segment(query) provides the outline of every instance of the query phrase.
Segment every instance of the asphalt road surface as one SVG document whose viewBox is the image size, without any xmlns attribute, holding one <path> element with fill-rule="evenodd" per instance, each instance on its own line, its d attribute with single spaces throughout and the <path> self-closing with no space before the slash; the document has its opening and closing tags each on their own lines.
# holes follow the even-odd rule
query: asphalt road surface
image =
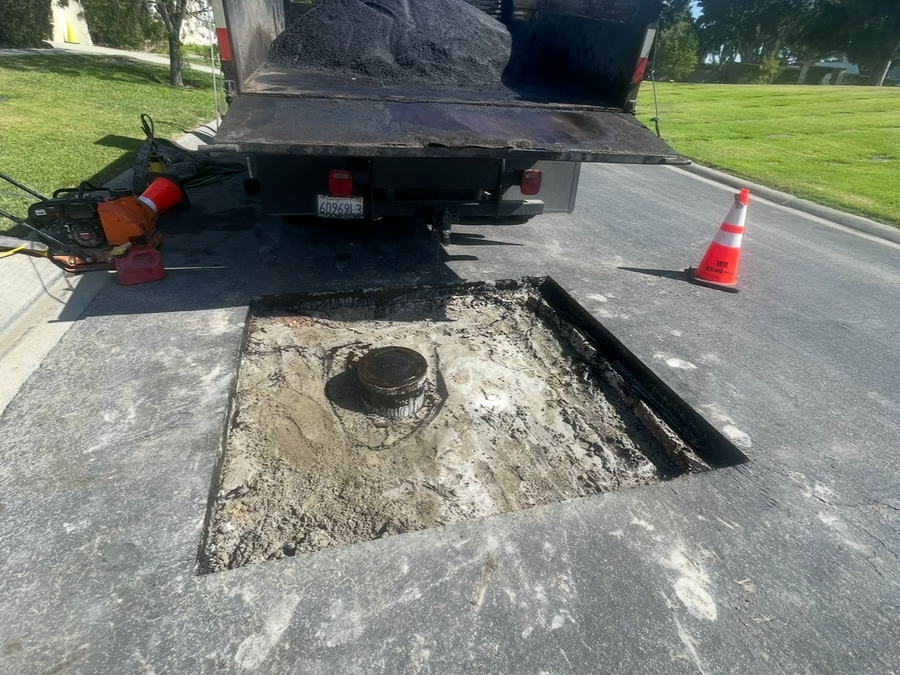
<svg viewBox="0 0 900 675">
<path fill-rule="evenodd" d="M 900 607 L 898 455 L 900 268 L 899 246 L 751 197 L 739 273 L 742 293 L 732 294 L 687 284 L 681 271 L 698 263 L 732 202 L 732 190 L 667 167 L 585 166 L 575 214 L 541 217 L 521 226 L 458 226 L 446 251 L 435 245 L 425 232 L 384 223 L 289 223 L 263 216 L 237 180 L 192 192 L 192 210 L 163 217 L 165 262 L 171 269 L 163 282 L 125 287 L 110 279 L 7 407 L 0 428 L 0 673 L 665 673 L 900 673 Z M 545 275 L 553 277 L 747 456 L 747 463 L 661 483 L 205 576 L 194 572 L 250 297 L 275 293 Z"/>
</svg>

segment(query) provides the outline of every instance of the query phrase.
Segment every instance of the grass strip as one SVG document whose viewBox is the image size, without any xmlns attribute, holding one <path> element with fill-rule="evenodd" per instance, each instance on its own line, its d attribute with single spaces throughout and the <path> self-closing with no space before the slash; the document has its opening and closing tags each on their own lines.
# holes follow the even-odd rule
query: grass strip
<svg viewBox="0 0 900 675">
<path fill-rule="evenodd" d="M 130 167 L 144 138 L 139 118 L 144 112 L 154 119 L 156 135 L 161 138 L 175 138 L 214 118 L 212 78 L 207 72 L 184 70 L 185 89 L 168 85 L 168 67 L 115 56 L 33 54 L 0 57 L 0 171 L 48 197 L 56 189 L 76 186 L 84 180 L 101 185 Z M 27 215 L 27 206 L 34 200 L 0 180 L 0 207 L 21 217 Z M 12 230 L 12 223 L 0 217 L 0 230 Z"/>
<path fill-rule="evenodd" d="M 900 87 L 753 85 L 733 85 L 657 83 L 657 96 L 662 137 L 678 152 L 696 162 L 811 201 L 900 227 Z M 654 112 L 652 87 L 645 82 L 638 101 L 639 119 L 652 129 Z"/>
</svg>

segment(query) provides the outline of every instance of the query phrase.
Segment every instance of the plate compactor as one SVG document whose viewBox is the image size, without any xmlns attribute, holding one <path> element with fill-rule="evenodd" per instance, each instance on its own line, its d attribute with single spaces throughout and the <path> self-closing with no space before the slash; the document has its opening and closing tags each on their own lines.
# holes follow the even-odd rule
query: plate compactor
<svg viewBox="0 0 900 675">
<path fill-rule="evenodd" d="M 75 188 L 58 189 L 49 200 L 1 173 L 0 177 L 39 200 L 28 207 L 28 216 L 26 221 L 0 209 L 0 214 L 36 234 L 39 244 L 3 237 L 2 248 L 45 257 L 64 270 L 71 273 L 116 269 L 116 259 L 136 251 L 159 248 L 163 237 L 157 226 L 158 216 L 171 207 L 188 205 L 188 198 L 177 177 L 165 174 L 149 176 L 150 185 L 138 197 L 128 188 L 97 188 L 86 182 Z M 16 248 L 9 242 L 21 242 Z"/>
</svg>

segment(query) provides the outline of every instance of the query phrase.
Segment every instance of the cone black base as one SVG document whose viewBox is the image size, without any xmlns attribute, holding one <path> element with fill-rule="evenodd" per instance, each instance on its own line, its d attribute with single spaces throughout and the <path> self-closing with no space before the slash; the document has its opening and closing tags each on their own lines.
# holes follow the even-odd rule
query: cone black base
<svg viewBox="0 0 900 675">
<path fill-rule="evenodd" d="M 737 285 L 729 284 L 723 284 L 703 279 L 696 275 L 696 268 L 689 268 L 685 270 L 688 281 L 692 283 L 733 293 L 737 293 L 741 290 Z"/>
</svg>

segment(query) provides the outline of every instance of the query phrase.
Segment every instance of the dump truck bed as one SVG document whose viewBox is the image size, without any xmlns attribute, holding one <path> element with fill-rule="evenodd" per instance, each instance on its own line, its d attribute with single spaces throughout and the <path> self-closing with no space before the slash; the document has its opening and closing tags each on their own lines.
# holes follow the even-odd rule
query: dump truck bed
<svg viewBox="0 0 900 675">
<path fill-rule="evenodd" d="M 243 85 L 242 94 L 233 101 L 215 139 L 218 148 L 251 153 L 404 157 L 465 157 L 498 158 L 528 157 L 538 159 L 662 164 L 684 162 L 670 147 L 630 115 L 581 90 L 563 83 L 520 84 L 512 82 L 496 90 L 432 89 L 411 86 L 393 87 L 323 74 L 285 69 L 265 64 Z"/>
</svg>

